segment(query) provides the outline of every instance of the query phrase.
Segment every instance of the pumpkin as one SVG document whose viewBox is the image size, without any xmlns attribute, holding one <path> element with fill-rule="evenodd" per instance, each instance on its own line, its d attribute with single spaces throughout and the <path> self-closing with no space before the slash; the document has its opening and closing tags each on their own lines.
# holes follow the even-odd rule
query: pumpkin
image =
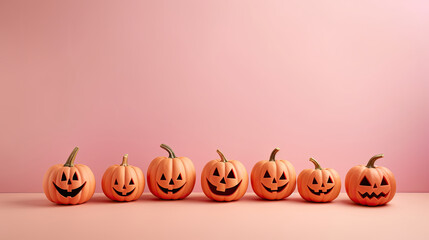
<svg viewBox="0 0 429 240">
<path fill-rule="evenodd" d="M 393 173 L 387 168 L 374 165 L 376 160 L 383 157 L 383 154 L 373 156 L 368 162 L 367 165 L 359 165 L 352 168 L 347 173 L 345 181 L 346 191 L 350 199 L 356 203 L 363 205 L 372 206 L 383 205 L 392 200 L 396 192 L 396 182 Z"/>
<path fill-rule="evenodd" d="M 49 168 L 43 179 L 43 187 L 46 197 L 51 201 L 58 204 L 80 204 L 86 202 L 93 196 L 95 189 L 95 179 L 94 175 L 88 166 L 81 164 L 73 164 L 79 149 L 77 146 L 72 152 L 64 165 L 60 164 L 57 164 Z"/>
<path fill-rule="evenodd" d="M 263 160 L 256 163 L 252 170 L 251 175 L 251 184 L 254 191 L 258 196 L 264 199 L 271 200 L 276 200 L 283 199 L 290 196 L 295 189 L 296 183 L 296 175 L 295 170 L 292 164 L 285 160 L 276 160 L 275 157 L 276 153 L 281 149 L 275 148 L 272 152 L 270 156 L 269 160 Z"/>
<path fill-rule="evenodd" d="M 240 199 L 245 193 L 247 189 L 248 185 L 248 175 L 246 170 L 244 166 L 241 162 L 234 160 L 227 160 L 223 154 L 218 150 L 217 151 L 220 157 L 220 159 L 213 160 L 208 162 L 203 169 L 201 177 L 201 183 L 204 194 L 209 198 L 216 201 L 231 201 Z"/>
<path fill-rule="evenodd" d="M 102 178 L 102 189 L 105 195 L 112 200 L 119 201 L 130 201 L 137 200 L 142 194 L 144 190 L 145 184 L 144 176 L 140 168 L 134 166 L 128 165 L 128 154 L 123 156 L 122 164 L 118 165 L 113 165 L 108 168 L 105 172 Z"/>
<path fill-rule="evenodd" d="M 341 188 L 341 182 L 339 174 L 334 169 L 328 168 L 322 168 L 318 162 L 314 159 L 310 157 L 310 161 L 315 165 L 315 169 L 305 169 L 299 174 L 297 183 L 299 193 L 303 199 L 313 202 L 328 202 L 332 201 L 337 198 L 340 192 Z"/>
<path fill-rule="evenodd" d="M 196 175 L 194 166 L 191 160 L 186 157 L 177 157 L 171 148 L 165 144 L 161 144 L 160 147 L 164 149 L 169 153 L 169 157 L 158 157 L 153 159 L 148 168 L 147 175 L 148 186 L 151 193 L 161 199 L 172 200 L 186 198 L 192 191 L 194 187 L 196 179 Z"/>
</svg>

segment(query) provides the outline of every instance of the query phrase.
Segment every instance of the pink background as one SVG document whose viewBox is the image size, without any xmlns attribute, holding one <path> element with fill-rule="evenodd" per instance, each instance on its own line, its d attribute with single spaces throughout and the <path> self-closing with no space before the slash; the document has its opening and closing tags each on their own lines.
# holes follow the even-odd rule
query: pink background
<svg viewBox="0 0 429 240">
<path fill-rule="evenodd" d="M 198 179 L 205 162 L 217 158 L 216 149 L 221 149 L 228 158 L 242 161 L 249 172 L 257 161 L 267 159 L 274 146 L 282 148 L 277 157 L 290 160 L 298 172 L 313 165 L 307 159 L 314 156 L 324 167 L 336 168 L 343 180 L 347 170 L 356 164 L 364 164 L 373 154 L 384 153 L 386 157 L 377 163 L 392 170 L 397 179 L 399 192 L 429 192 L 428 170 L 429 166 L 429 46 L 429 4 L 425 1 L 355 1 L 351 3 L 318 1 L 194 1 L 0 1 L 0 101 L 2 114 L 0 120 L 0 192 L 42 192 L 42 176 L 51 165 L 64 162 L 75 145 L 81 148 L 76 161 L 90 166 L 96 176 L 99 192 L 101 175 L 108 166 L 120 162 L 123 154 L 128 152 L 130 164 L 141 167 L 145 174 L 150 161 L 157 156 L 167 154 L 158 144 L 170 144 L 179 156 L 187 156 L 194 161 Z M 194 190 L 202 191 L 198 180 Z"/>
</svg>

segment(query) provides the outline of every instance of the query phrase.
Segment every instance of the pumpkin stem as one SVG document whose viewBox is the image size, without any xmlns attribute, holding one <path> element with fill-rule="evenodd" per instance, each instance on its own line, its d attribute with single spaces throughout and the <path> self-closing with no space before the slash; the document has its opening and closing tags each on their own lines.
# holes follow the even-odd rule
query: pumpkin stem
<svg viewBox="0 0 429 240">
<path fill-rule="evenodd" d="M 74 161 L 76 157 L 76 155 L 79 149 L 80 148 L 76 147 L 74 149 L 69 156 L 65 164 L 64 163 L 64 167 L 74 167 Z"/>
<path fill-rule="evenodd" d="M 313 158 L 310 158 L 309 161 L 310 161 L 315 165 L 315 169 L 320 170 L 322 170 L 322 168 L 318 162 Z"/>
<path fill-rule="evenodd" d="M 374 162 L 380 158 L 383 158 L 384 156 L 384 154 L 379 154 L 374 156 L 368 161 L 368 162 L 366 166 L 368 168 L 375 168 L 374 164 L 376 163 Z"/>
<path fill-rule="evenodd" d="M 281 148 L 275 148 L 272 152 L 270 156 L 269 162 L 270 161 L 275 161 L 275 156 L 280 149 Z"/>
<path fill-rule="evenodd" d="M 161 144 L 160 147 L 166 150 L 166 152 L 167 150 L 169 154 L 169 158 L 176 158 L 176 156 L 173 151 L 170 147 L 164 144 Z"/>
<path fill-rule="evenodd" d="M 221 159 L 221 162 L 227 162 L 227 160 L 224 155 L 220 150 L 217 150 L 217 152 L 219 155 Z"/>
<path fill-rule="evenodd" d="M 123 157 L 123 158 L 122 162 L 120 166 L 128 166 L 128 154 L 125 154 Z"/>
</svg>

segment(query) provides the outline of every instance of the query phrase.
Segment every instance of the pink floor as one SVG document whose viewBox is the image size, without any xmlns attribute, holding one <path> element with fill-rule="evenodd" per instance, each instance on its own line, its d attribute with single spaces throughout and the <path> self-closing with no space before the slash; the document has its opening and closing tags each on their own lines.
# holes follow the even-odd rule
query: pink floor
<svg viewBox="0 0 429 240">
<path fill-rule="evenodd" d="M 353 204 L 343 192 L 335 202 L 325 204 L 305 203 L 296 192 L 289 199 L 275 202 L 261 200 L 252 193 L 247 193 L 242 200 L 228 203 L 219 203 L 210 201 L 201 193 L 193 193 L 186 200 L 172 201 L 158 200 L 146 192 L 139 201 L 128 203 L 119 203 L 108 200 L 102 193 L 98 193 L 87 203 L 77 206 L 61 206 L 50 203 L 42 193 L 27 193 L 23 194 L 3 193 L 0 197 L 0 232 L 4 236 L 0 239 L 113 239 L 299 239 L 373 239 L 426 239 L 429 234 L 429 193 L 398 193 L 389 205 L 378 207 L 364 207 Z"/>
</svg>

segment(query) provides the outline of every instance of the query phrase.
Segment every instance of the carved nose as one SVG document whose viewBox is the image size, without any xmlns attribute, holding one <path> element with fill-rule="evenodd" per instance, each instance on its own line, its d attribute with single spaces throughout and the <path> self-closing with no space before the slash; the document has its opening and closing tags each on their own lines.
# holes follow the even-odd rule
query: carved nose
<svg viewBox="0 0 429 240">
<path fill-rule="evenodd" d="M 324 187 L 324 183 L 322 183 L 321 187 Z"/>
<path fill-rule="evenodd" d="M 377 188 L 376 182 L 374 185 L 374 188 Z"/>
<path fill-rule="evenodd" d="M 124 184 L 122 189 L 126 189 L 125 185 Z"/>
<path fill-rule="evenodd" d="M 272 183 L 277 183 L 277 181 L 275 179 L 274 177 Z"/>
<path fill-rule="evenodd" d="M 174 185 L 174 183 L 172 179 L 169 181 L 169 185 Z"/>
<path fill-rule="evenodd" d="M 220 182 L 220 183 L 225 184 L 226 184 L 224 177 L 223 177 Z"/>
<path fill-rule="evenodd" d="M 70 185 L 71 185 L 71 183 L 70 179 L 69 179 L 67 184 Z"/>
</svg>

